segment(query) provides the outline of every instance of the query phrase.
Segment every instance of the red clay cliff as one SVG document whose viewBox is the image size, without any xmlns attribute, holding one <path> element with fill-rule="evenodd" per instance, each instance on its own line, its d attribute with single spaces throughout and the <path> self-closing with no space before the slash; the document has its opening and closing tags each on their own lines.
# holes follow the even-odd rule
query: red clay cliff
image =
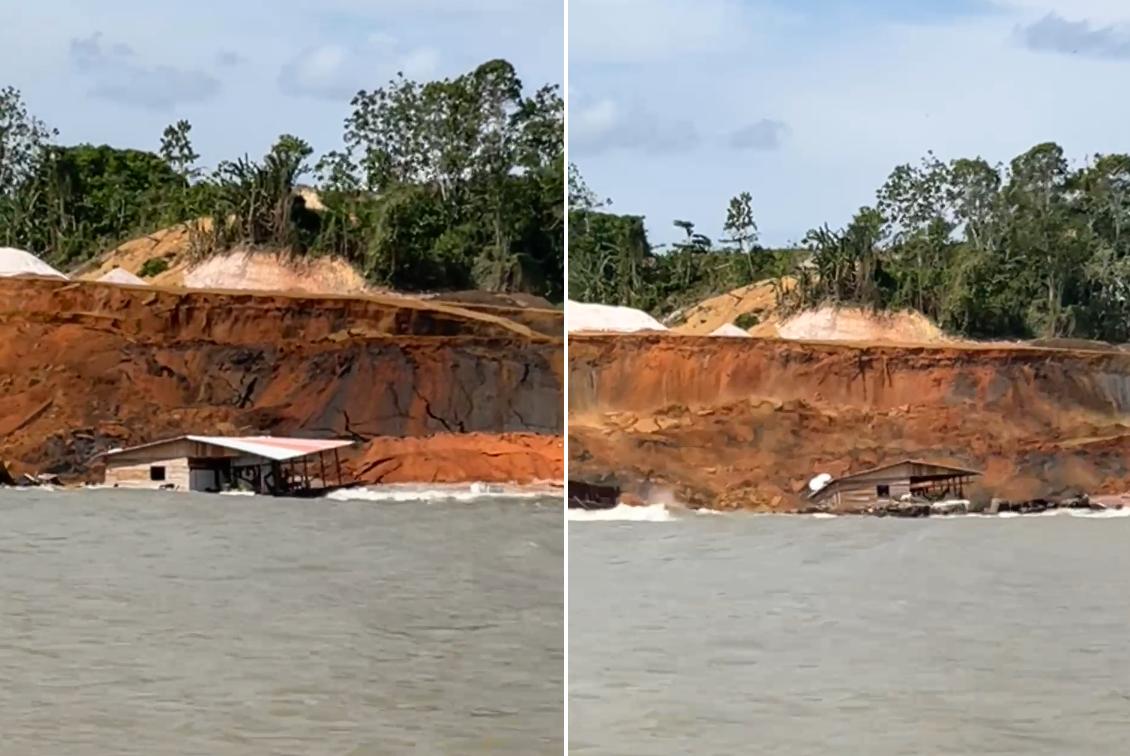
<svg viewBox="0 0 1130 756">
<path fill-rule="evenodd" d="M 506 469 L 489 476 L 480 456 L 497 434 L 499 449 L 511 449 L 506 433 L 549 437 L 547 444 L 533 444 L 537 454 L 552 455 L 562 430 L 561 382 L 563 367 L 561 316 L 556 312 L 453 305 L 398 297 L 346 297 L 192 291 L 38 279 L 0 279 L 0 457 L 15 471 L 55 472 L 76 480 L 95 477 L 94 455 L 107 449 L 186 433 L 219 434 L 259 433 L 353 437 L 363 444 L 373 439 L 480 434 L 444 447 L 439 478 L 458 479 L 459 447 L 471 454 L 466 480 L 505 478 Z M 560 468 L 551 458 L 514 466 L 517 475 Z M 424 465 L 420 475 L 438 474 Z"/>
<path fill-rule="evenodd" d="M 807 481 L 820 472 L 835 475 L 909 457 L 947 462 L 985 471 L 976 496 L 1021 498 L 1130 491 L 1130 354 L 1114 349 L 1013 346 L 911 346 L 802 342 L 767 339 L 732 339 L 657 334 L 570 336 L 569 477 L 616 484 L 646 500 L 660 491 L 692 506 L 787 511 L 803 508 Z"/>
</svg>

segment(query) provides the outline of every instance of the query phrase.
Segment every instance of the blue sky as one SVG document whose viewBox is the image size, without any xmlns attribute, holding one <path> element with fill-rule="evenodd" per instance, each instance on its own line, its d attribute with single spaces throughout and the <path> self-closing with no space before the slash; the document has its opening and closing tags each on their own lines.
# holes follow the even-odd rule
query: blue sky
<svg viewBox="0 0 1130 756">
<path fill-rule="evenodd" d="M 378 88 L 399 70 L 422 80 L 458 74 L 488 59 L 502 57 L 514 63 L 528 89 L 563 81 L 563 10 L 561 0 L 334 0 L 210 0 L 153 2 L 149 0 L 40 0 L 18 3 L 19 11 L 8 10 L 0 27 L 0 85 L 20 88 L 31 111 L 59 130 L 65 143 L 91 142 L 156 150 L 164 126 L 182 117 L 192 121 L 194 142 L 205 166 L 245 154 L 261 156 L 280 133 L 291 132 L 311 142 L 319 154 L 339 146 L 350 97 L 358 88 Z"/>
<path fill-rule="evenodd" d="M 1097 152 L 1130 151 L 1130 99 L 1120 96 L 1119 84 L 1130 80 L 1130 3 L 1122 0 L 682 0 L 570 0 L 569 155 L 598 195 L 612 198 L 615 212 L 644 214 L 653 243 L 670 241 L 683 233 L 671 225 L 674 218 L 694 221 L 702 232 L 719 237 L 729 196 L 749 190 L 764 244 L 786 244 L 820 223 L 843 224 L 860 205 L 873 203 L 875 191 L 897 163 L 916 161 L 931 149 L 941 158 L 981 156 L 1002 163 L 1040 141 L 1058 140 L 1076 163 Z"/>
</svg>

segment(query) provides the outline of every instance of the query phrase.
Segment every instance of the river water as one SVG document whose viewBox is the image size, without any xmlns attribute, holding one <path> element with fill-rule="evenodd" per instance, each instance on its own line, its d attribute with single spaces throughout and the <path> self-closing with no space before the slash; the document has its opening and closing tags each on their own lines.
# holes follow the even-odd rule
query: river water
<svg viewBox="0 0 1130 756">
<path fill-rule="evenodd" d="M 1115 516 L 976 517 L 917 520 L 670 514 L 660 509 L 634 510 L 635 521 L 570 522 L 570 751 L 577 754 L 870 754 L 1124 754 L 1130 738 L 1130 518 Z"/>
<path fill-rule="evenodd" d="M 204 754 L 560 754 L 563 740 L 562 518 L 560 498 L 457 501 L 294 500 L 164 493 L 0 491 L 0 754 Z"/>
</svg>

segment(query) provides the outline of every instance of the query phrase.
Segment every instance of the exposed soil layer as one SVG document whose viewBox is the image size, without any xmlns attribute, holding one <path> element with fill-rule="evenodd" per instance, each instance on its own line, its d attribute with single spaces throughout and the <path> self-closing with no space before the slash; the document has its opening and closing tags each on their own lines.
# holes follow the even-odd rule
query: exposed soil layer
<svg viewBox="0 0 1130 756">
<path fill-rule="evenodd" d="M 564 478 L 564 445 L 562 436 L 530 434 L 497 434 L 441 434 L 425 438 L 374 438 L 348 463 L 347 468 L 355 479 L 365 484 L 382 484 L 412 482 L 435 483 L 456 483 L 468 481 L 527 484 L 541 482 L 561 482 Z"/>
<path fill-rule="evenodd" d="M 34 279 L 0 281 L 0 455 L 15 472 L 33 470 L 83 478 L 92 475 L 92 456 L 105 449 L 186 433 L 214 434 L 263 433 L 366 438 L 424 436 L 439 433 L 562 433 L 561 381 L 563 364 L 560 315 L 554 326 L 548 314 L 536 318 L 553 337 L 502 315 L 401 297 L 343 297 L 191 291 Z"/>
<path fill-rule="evenodd" d="M 1130 355 L 1120 351 L 1029 347 L 1020 345 L 914 346 L 707 338 L 667 335 L 571 336 L 570 341 L 570 477 L 617 484 L 647 500 L 660 490 L 692 505 L 786 511 L 802 508 L 807 481 L 820 472 L 837 475 L 909 457 L 946 462 L 985 471 L 975 495 L 1023 499 L 1079 493 L 1104 494 L 1130 490 Z"/>
</svg>

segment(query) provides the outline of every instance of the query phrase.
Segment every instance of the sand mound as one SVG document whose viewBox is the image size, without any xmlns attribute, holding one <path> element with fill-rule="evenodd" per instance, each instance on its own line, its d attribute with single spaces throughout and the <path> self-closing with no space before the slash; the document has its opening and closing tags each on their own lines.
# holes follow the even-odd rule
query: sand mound
<svg viewBox="0 0 1130 756">
<path fill-rule="evenodd" d="M 950 341 L 934 323 L 917 312 L 878 313 L 858 308 L 825 307 L 784 318 L 778 313 L 778 291 L 787 292 L 795 288 L 796 282 L 791 276 L 778 279 L 767 279 L 708 299 L 684 311 L 682 324 L 672 329 L 685 334 L 726 336 L 751 335 L 755 337 L 797 340 L 883 342 L 910 344 L 923 343 L 946 343 Z M 751 316 L 757 323 L 746 331 L 733 323 L 742 315 Z"/>
<path fill-rule="evenodd" d="M 192 253 L 192 232 L 189 225 L 182 224 L 136 238 L 119 246 L 78 270 L 76 276 L 89 280 L 103 280 L 109 275 L 138 277 L 138 281 L 119 280 L 115 283 L 144 284 L 204 289 L 239 289 L 310 294 L 361 294 L 371 292 L 361 274 L 346 261 L 331 257 L 317 258 L 291 254 L 285 251 L 238 249 L 201 260 L 195 259 Z M 166 268 L 155 276 L 140 278 L 140 270 L 153 260 L 163 260 Z M 209 224 L 207 218 L 199 221 L 201 231 L 207 231 Z"/>
<path fill-rule="evenodd" d="M 736 325 L 726 323 L 713 331 L 708 335 L 719 337 L 740 337 L 749 338 L 750 334 Z"/>
<path fill-rule="evenodd" d="M 131 273 L 120 268 L 115 268 L 96 279 L 100 282 L 107 283 L 130 285 L 149 285 L 146 281 Z"/>
<path fill-rule="evenodd" d="M 146 283 L 161 285 L 178 286 L 182 284 L 183 271 L 187 267 L 191 249 L 191 233 L 187 224 L 180 224 L 128 241 L 81 266 L 73 272 L 73 277 L 88 280 L 97 280 L 116 269 L 137 275 L 149 260 L 165 260 L 166 270 L 152 277 L 147 277 Z M 209 228 L 210 224 L 206 219 L 200 222 L 202 231 Z"/>
<path fill-rule="evenodd" d="M 687 309 L 681 316 L 681 324 L 674 329 L 681 333 L 696 335 L 710 334 L 723 325 L 733 323 L 739 316 L 748 314 L 756 317 L 759 322 L 767 319 L 775 314 L 777 306 L 777 287 L 784 291 L 790 291 L 795 285 L 795 279 L 788 277 L 780 279 L 769 279 L 754 283 L 705 300 Z"/>
<path fill-rule="evenodd" d="M 774 337 L 792 340 L 873 342 L 884 342 L 905 344 L 944 343 L 950 341 L 938 327 L 922 314 L 911 311 L 891 313 L 878 313 L 857 308 L 841 308 L 825 307 L 815 310 L 802 312 L 783 320 L 772 319 L 751 329 L 751 334 L 761 337 Z"/>
<path fill-rule="evenodd" d="M 331 257 L 301 257 L 264 251 L 237 250 L 226 254 L 211 257 L 184 270 L 181 284 L 187 288 L 214 289 L 238 289 L 272 291 L 288 291 L 325 294 L 354 294 L 368 291 L 367 283 L 361 274 L 346 261 Z"/>
<path fill-rule="evenodd" d="M 362 275 L 348 262 L 334 257 L 310 257 L 269 250 L 243 248 L 199 260 L 193 256 L 192 231 L 188 224 L 181 224 L 126 242 L 76 271 L 76 276 L 88 280 L 99 280 L 115 271 L 138 276 L 147 262 L 161 260 L 165 270 L 142 281 L 152 285 L 204 289 L 280 291 L 320 294 L 357 294 L 370 292 Z M 206 232 L 210 225 L 208 218 L 198 221 L 200 230 Z"/>
<path fill-rule="evenodd" d="M 666 327 L 647 313 L 633 308 L 576 302 L 569 299 L 566 310 L 567 332 L 617 332 L 626 333 L 642 331 L 667 331 Z"/>
<path fill-rule="evenodd" d="M 31 253 L 23 250 L 7 247 L 0 247 L 0 276 L 9 277 L 34 276 L 66 279 L 67 277 Z"/>
</svg>

